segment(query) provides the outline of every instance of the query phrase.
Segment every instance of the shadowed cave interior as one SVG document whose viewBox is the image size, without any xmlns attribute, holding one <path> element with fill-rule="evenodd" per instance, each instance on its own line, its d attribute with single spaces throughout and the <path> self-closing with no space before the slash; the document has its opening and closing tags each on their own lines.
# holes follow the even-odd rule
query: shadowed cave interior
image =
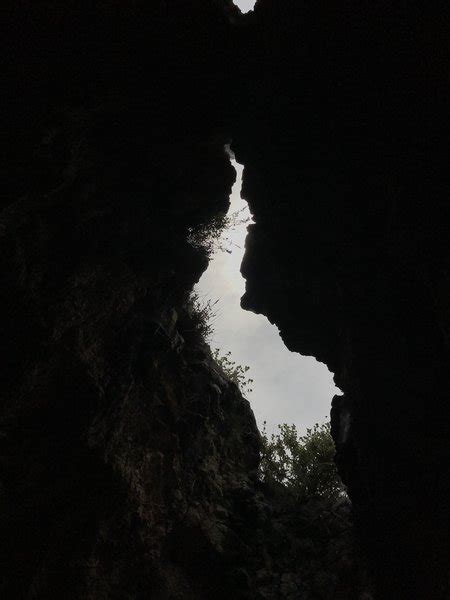
<svg viewBox="0 0 450 600">
<path fill-rule="evenodd" d="M 5 149 L 0 230 L 0 331 L 2 342 L 0 461 L 1 593 L 4 598 L 172 600 L 248 599 L 287 600 L 446 600 L 449 596 L 449 291 L 448 6 L 358 2 L 341 3 L 257 0 L 253 11 L 244 14 L 229 0 L 157 0 L 153 2 L 37 3 L 5 3 L 4 67 Z M 226 212 L 235 175 L 224 148 L 230 142 L 237 161 L 244 165 L 243 192 L 253 216 L 241 271 L 246 283 L 241 308 L 265 317 L 277 327 L 287 350 L 317 359 L 333 373 L 341 394 L 332 401 L 331 430 L 336 446 L 336 463 L 353 505 L 330 508 L 319 501 L 295 504 L 281 490 L 262 485 L 259 475 L 261 440 L 252 410 L 238 388 L 218 371 L 208 346 L 194 326 L 189 298 L 208 265 L 208 252 L 188 242 L 190 231 Z"/>
</svg>

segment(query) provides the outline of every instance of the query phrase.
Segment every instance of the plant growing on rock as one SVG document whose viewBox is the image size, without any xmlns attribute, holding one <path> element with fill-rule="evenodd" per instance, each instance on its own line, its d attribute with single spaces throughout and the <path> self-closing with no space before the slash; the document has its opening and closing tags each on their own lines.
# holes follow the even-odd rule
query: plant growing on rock
<svg viewBox="0 0 450 600">
<path fill-rule="evenodd" d="M 245 208 L 230 214 L 219 213 L 210 218 L 207 222 L 203 223 L 189 229 L 187 241 L 194 247 L 201 249 L 206 253 L 208 257 L 212 256 L 215 252 L 220 251 L 231 253 L 231 249 L 232 241 L 224 233 L 250 221 L 250 217 L 243 217 L 242 214 L 245 210 Z"/>
<path fill-rule="evenodd" d="M 306 435 L 300 436 L 295 425 L 282 424 L 278 426 L 279 432 L 268 436 L 265 422 L 262 434 L 262 451 L 260 469 L 261 478 L 265 483 L 283 485 L 297 500 L 302 501 L 315 497 L 323 498 L 331 501 L 335 501 L 345 495 L 345 488 L 339 477 L 334 460 L 335 447 L 330 431 L 330 422 L 321 424 L 316 423 L 313 428 L 307 429 Z"/>
<path fill-rule="evenodd" d="M 215 311 L 215 306 L 218 304 L 219 300 L 212 301 L 211 299 L 206 300 L 200 297 L 198 293 L 192 291 L 188 303 L 188 308 L 193 330 L 198 332 L 202 338 L 206 341 L 210 338 L 214 330 L 214 320 L 217 315 Z"/>
<path fill-rule="evenodd" d="M 242 394 L 244 395 L 253 391 L 251 387 L 253 380 L 247 376 L 250 367 L 246 365 L 245 366 L 237 364 L 231 358 L 231 352 L 229 351 L 224 355 L 220 355 L 220 351 L 217 347 L 212 353 L 214 359 L 221 368 L 229 380 L 233 381 L 239 388 Z"/>
</svg>

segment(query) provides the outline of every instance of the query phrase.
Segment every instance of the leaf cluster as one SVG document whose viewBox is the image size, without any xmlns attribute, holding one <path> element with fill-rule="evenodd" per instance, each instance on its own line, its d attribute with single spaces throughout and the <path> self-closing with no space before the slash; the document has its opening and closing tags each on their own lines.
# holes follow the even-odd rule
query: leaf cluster
<svg viewBox="0 0 450 600">
<path fill-rule="evenodd" d="M 266 422 L 262 432 L 262 451 L 260 469 L 261 479 L 267 483 L 274 483 L 283 485 L 297 500 L 302 501 L 314 497 L 319 497 L 333 501 L 345 495 L 345 488 L 338 474 L 334 459 L 335 447 L 330 431 L 330 422 L 320 424 L 316 423 L 313 428 L 308 429 L 306 435 L 300 436 L 295 425 L 282 424 L 278 426 L 279 432 L 270 436 L 266 432 Z"/>
<path fill-rule="evenodd" d="M 219 348 L 215 348 L 212 353 L 215 361 L 221 368 L 229 380 L 233 381 L 239 388 L 243 395 L 247 394 L 253 391 L 251 387 L 253 383 L 253 380 L 247 376 L 250 367 L 246 365 L 245 366 L 237 364 L 231 358 L 231 353 L 230 351 L 221 356 Z"/>
<path fill-rule="evenodd" d="M 213 255 L 215 252 L 220 251 L 231 253 L 232 241 L 224 235 L 225 231 L 234 229 L 238 226 L 246 223 L 250 221 L 250 217 L 243 217 L 242 214 L 245 208 L 230 214 L 219 213 L 213 216 L 207 221 L 189 229 L 187 240 L 193 247 L 201 249 L 209 256 Z"/>
<path fill-rule="evenodd" d="M 189 312 L 192 324 L 194 330 L 197 331 L 204 340 L 208 340 L 214 332 L 214 321 L 217 314 L 214 309 L 220 300 L 206 300 L 201 298 L 198 293 L 192 292 L 189 299 Z"/>
</svg>

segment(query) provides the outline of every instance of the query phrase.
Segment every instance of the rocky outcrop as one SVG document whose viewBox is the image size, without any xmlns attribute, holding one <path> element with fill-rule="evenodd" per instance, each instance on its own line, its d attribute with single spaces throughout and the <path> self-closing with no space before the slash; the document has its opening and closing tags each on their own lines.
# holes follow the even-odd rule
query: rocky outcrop
<svg viewBox="0 0 450 600">
<path fill-rule="evenodd" d="M 250 228 L 242 271 L 248 285 L 241 306 L 265 315 L 278 326 L 288 349 L 316 357 L 328 365 L 344 395 L 333 400 L 333 433 L 338 446 L 337 460 L 355 507 L 359 531 L 374 568 L 381 598 L 448 598 L 449 592 L 447 559 L 449 540 L 446 528 L 450 482 L 445 465 L 449 462 L 447 403 L 449 385 L 448 306 L 449 238 L 448 113 L 444 98 L 448 98 L 447 62 L 449 50 L 442 27 L 448 13 L 432 9 L 418 12 L 409 4 L 395 10 L 389 3 L 350 3 L 335 8 L 323 3 L 266 2 L 258 2 L 253 21 L 260 45 L 251 58 L 267 66 L 248 79 L 245 107 L 233 137 L 237 159 L 244 164 L 244 192 L 257 223 Z"/>
<path fill-rule="evenodd" d="M 225 153 L 221 107 L 226 101 L 222 78 L 226 61 L 225 41 L 214 51 L 209 36 L 212 30 L 218 43 L 229 24 L 219 6 L 199 2 L 188 32 L 184 27 L 195 2 L 178 3 L 176 16 L 166 2 L 131 7 L 110 1 L 94 6 L 12 3 L 7 62 L 10 68 L 9 119 L 6 128 L 9 150 L 1 218 L 1 335 L 3 343 L 1 430 L 1 524 L 3 547 L 0 590 L 4 598 L 208 598 L 216 594 L 218 571 L 228 572 L 217 551 L 233 535 L 212 515 L 228 508 L 234 487 L 248 485 L 258 457 L 258 437 L 252 413 L 237 391 L 212 369 L 204 348 L 192 339 L 185 305 L 191 289 L 207 266 L 207 256 L 187 243 L 188 231 L 214 214 L 227 209 L 234 172 Z M 209 108 L 211 85 L 221 100 Z M 217 595 L 231 588 L 225 581 Z M 206 83 L 194 82 L 195 75 Z"/>
<path fill-rule="evenodd" d="M 337 460 L 355 508 L 358 535 L 374 572 L 380 599 L 448 598 L 448 404 L 448 282 L 449 262 L 447 63 L 446 9 L 354 2 L 334 7 L 330 3 L 258 0 L 255 13 L 242 18 L 229 0 L 73 3 L 5 3 L 4 70 L 10 82 L 4 95 L 7 159 L 2 174 L 0 325 L 4 356 L 1 380 L 1 523 L 4 552 L 0 588 L 5 598 L 312 598 L 359 598 L 367 586 L 357 560 L 346 507 L 293 507 L 257 482 L 259 438 L 249 405 L 214 364 L 189 315 L 188 294 L 207 265 L 206 253 L 188 244 L 189 232 L 226 208 L 234 175 L 223 148 L 231 139 L 238 161 L 244 163 L 244 193 L 254 214 L 243 269 L 248 284 L 242 305 L 276 322 L 288 349 L 317 357 L 332 369 L 344 394 L 333 402 L 333 432 L 338 448 Z"/>
<path fill-rule="evenodd" d="M 211 499 L 247 480 L 258 458 L 257 430 L 247 402 L 205 363 L 204 351 L 192 342 L 184 306 L 190 290 L 207 265 L 206 256 L 186 242 L 188 229 L 212 212 L 226 208 L 234 174 L 220 142 L 159 144 L 157 160 L 136 160 L 134 130 L 116 131 L 113 140 L 117 148 L 102 149 L 94 133 L 106 116 L 103 109 L 98 114 L 68 116 L 41 144 L 50 168 L 66 144 L 67 160 L 46 193 L 33 189 L 7 206 L 2 214 L 2 336 L 5 355 L 2 386 L 2 537 L 3 541 L 2 590 L 4 597 L 69 598 L 208 597 L 190 588 L 176 559 L 161 559 L 175 553 L 172 540 L 178 539 L 178 550 L 191 539 L 196 548 L 187 548 L 178 556 L 204 566 L 207 580 L 217 568 L 208 540 L 227 536 L 219 527 L 202 535 L 208 513 L 220 507 Z M 205 187 L 204 172 L 212 179 Z"/>
</svg>

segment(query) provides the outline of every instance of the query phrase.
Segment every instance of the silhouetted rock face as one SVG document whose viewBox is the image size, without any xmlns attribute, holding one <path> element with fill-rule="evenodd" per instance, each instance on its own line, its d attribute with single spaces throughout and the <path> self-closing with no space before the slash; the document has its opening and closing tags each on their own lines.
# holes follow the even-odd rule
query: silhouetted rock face
<svg viewBox="0 0 450 600">
<path fill-rule="evenodd" d="M 2 498 L 1 522 L 3 546 L 1 590 L 5 598 L 119 598 L 212 597 L 222 548 L 233 532 L 214 517 L 216 510 L 231 511 L 233 489 L 245 490 L 257 465 L 259 442 L 254 416 L 236 388 L 215 372 L 206 347 L 191 333 L 185 307 L 188 293 L 206 267 L 206 256 L 186 243 L 187 229 L 216 211 L 226 209 L 234 172 L 223 150 L 223 140 L 167 141 L 137 149 L 135 123 L 122 110 L 114 114 L 123 121 L 113 132 L 116 121 L 103 107 L 89 114 L 66 112 L 35 148 L 42 165 L 52 170 L 57 159 L 63 163 L 46 191 L 32 189 L 8 205 L 2 215 L 2 335 L 4 355 L 2 374 Z M 59 148 L 67 146 L 66 161 Z M 193 565 L 203 573 L 191 574 Z"/>
<path fill-rule="evenodd" d="M 4 356 L 1 380 L 1 525 L 3 546 L 1 590 L 5 598 L 256 599 L 362 599 L 365 583 L 356 556 L 346 507 L 286 507 L 282 498 L 257 484 L 259 437 L 249 405 L 216 367 L 189 314 L 188 295 L 208 264 L 206 254 L 187 243 L 188 231 L 226 208 L 234 174 L 222 147 L 232 137 L 238 160 L 245 164 L 244 189 L 256 221 L 249 234 L 243 272 L 248 282 L 243 307 L 265 314 L 279 327 L 287 347 L 328 363 L 345 395 L 334 401 L 333 424 L 340 466 L 356 510 L 359 532 L 376 576 L 381 598 L 447 598 L 449 420 L 447 414 L 449 319 L 447 45 L 445 13 L 392 7 L 390 3 L 348 3 L 335 9 L 327 3 L 259 0 L 255 14 L 240 19 L 230 0 L 183 0 L 124 3 L 106 0 L 100 3 L 6 2 L 10 25 L 5 33 L 4 70 L 11 82 L 5 94 L 8 161 L 2 172 L 3 194 L 0 218 L 0 331 Z"/>
<path fill-rule="evenodd" d="M 207 256 L 186 242 L 189 229 L 228 207 L 235 174 L 224 151 L 223 117 L 227 56 L 224 33 L 230 25 L 217 4 L 177 2 L 177 13 L 164 1 L 148 8 L 108 2 L 89 7 L 13 3 L 8 55 L 12 77 L 9 91 L 8 156 L 0 229 L 2 374 L 1 591 L 4 598 L 208 598 L 232 594 L 234 565 L 226 565 L 224 548 L 240 538 L 227 514 L 233 514 L 234 493 L 250 487 L 258 461 L 259 441 L 253 414 L 237 389 L 216 372 L 206 346 L 194 336 L 186 308 L 187 296 L 207 265 Z M 219 100 L 211 104 L 212 90 Z"/>
<path fill-rule="evenodd" d="M 380 598 L 449 598 L 448 537 L 450 430 L 448 415 L 449 361 L 449 191 L 448 43 L 442 24 L 448 17 L 448 11 L 416 11 L 413 6 L 394 7 L 389 3 L 348 3 L 334 8 L 325 3 L 272 2 L 260 0 L 253 23 L 259 35 L 261 67 L 247 83 L 248 98 L 233 137 L 237 161 L 244 163 L 244 192 L 257 221 L 250 228 L 242 272 L 247 281 L 242 307 L 264 314 L 278 326 L 288 349 L 317 357 L 332 369 L 345 396 L 334 398 L 333 433 L 338 445 L 338 462 L 355 507 L 360 532 L 378 580 Z M 258 63 L 258 49 L 252 59 Z"/>
</svg>

